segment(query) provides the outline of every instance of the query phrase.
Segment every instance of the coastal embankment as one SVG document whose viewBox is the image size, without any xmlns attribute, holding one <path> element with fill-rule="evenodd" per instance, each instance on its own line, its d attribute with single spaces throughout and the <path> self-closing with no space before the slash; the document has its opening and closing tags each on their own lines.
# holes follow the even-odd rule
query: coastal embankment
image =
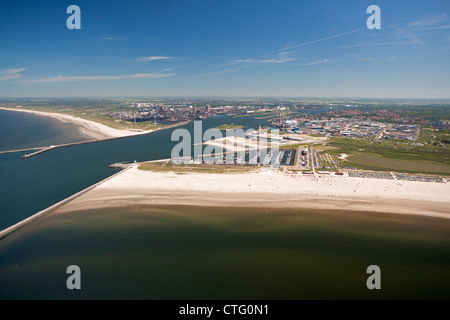
<svg viewBox="0 0 450 320">
<path fill-rule="evenodd" d="M 123 172 L 130 169 L 133 166 L 131 165 L 127 167 L 122 170 L 99 182 L 92 185 L 69 197 L 31 216 L 7 228 L 0 231 L 0 239 L 30 223 L 40 218 L 61 207 L 88 192 L 92 190 L 103 183 L 113 178 Z"/>
</svg>

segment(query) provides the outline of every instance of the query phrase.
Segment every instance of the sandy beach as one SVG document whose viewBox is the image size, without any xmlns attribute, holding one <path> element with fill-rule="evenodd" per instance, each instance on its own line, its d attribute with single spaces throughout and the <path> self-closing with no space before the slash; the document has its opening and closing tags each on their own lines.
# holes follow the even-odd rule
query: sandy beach
<svg viewBox="0 0 450 320">
<path fill-rule="evenodd" d="M 44 116 L 53 118 L 65 123 L 71 123 L 76 124 L 79 128 L 80 133 L 89 138 L 94 140 L 98 140 L 114 138 L 137 135 L 149 133 L 155 131 L 153 130 L 144 131 L 138 130 L 121 130 L 110 127 L 96 122 L 65 114 L 45 112 L 25 109 L 17 108 L 8 108 L 0 107 L 0 109 L 4 110 L 31 113 L 40 116 Z"/>
<path fill-rule="evenodd" d="M 311 175 L 291 174 L 265 169 L 256 172 L 232 174 L 212 174 L 196 173 L 178 174 L 170 172 L 153 172 L 140 170 L 135 166 L 125 171 L 55 211 L 57 213 L 104 207 L 114 207 L 132 205 L 158 205 L 169 204 L 209 206 L 302 208 L 380 212 L 421 215 L 450 219 L 450 184 L 442 183 L 362 178 L 343 176 L 327 176 L 315 177 Z"/>
</svg>

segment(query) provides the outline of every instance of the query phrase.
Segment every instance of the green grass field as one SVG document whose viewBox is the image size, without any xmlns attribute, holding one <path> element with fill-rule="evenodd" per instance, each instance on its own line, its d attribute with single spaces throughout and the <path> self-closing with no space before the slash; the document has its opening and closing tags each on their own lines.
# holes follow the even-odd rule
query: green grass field
<svg viewBox="0 0 450 320">
<path fill-rule="evenodd" d="M 337 138 L 333 138 L 326 144 L 328 145 L 337 148 L 329 150 L 329 153 L 336 155 L 343 153 L 349 154 L 366 153 L 379 155 L 385 158 L 413 161 L 427 161 L 450 166 L 450 150 L 447 145 L 443 144 L 434 145 L 433 143 L 429 143 L 421 145 L 417 145 L 417 143 L 390 141 L 384 141 L 361 139 Z"/>
<path fill-rule="evenodd" d="M 249 172 L 258 170 L 258 168 L 249 166 L 228 165 L 206 164 L 173 164 L 165 162 L 145 162 L 140 164 L 138 168 L 141 170 L 157 172 L 173 172 L 178 174 L 193 173 L 204 173 L 209 174 L 214 173 L 218 174 L 237 173 Z"/>
<path fill-rule="evenodd" d="M 327 149 L 327 153 L 337 156 L 343 153 L 351 155 L 347 160 L 342 162 L 345 167 L 356 168 L 365 170 L 388 171 L 394 171 L 412 173 L 427 173 L 447 175 L 450 173 L 450 151 L 448 141 L 448 132 L 429 129 L 422 129 L 419 138 L 417 142 L 406 142 L 390 140 L 388 141 L 368 139 L 332 138 L 326 145 L 334 148 Z"/>
<path fill-rule="evenodd" d="M 223 130 L 232 130 L 236 129 L 243 128 L 243 126 L 237 125 L 233 123 L 234 124 L 223 124 L 216 127 L 216 129 Z"/>
</svg>

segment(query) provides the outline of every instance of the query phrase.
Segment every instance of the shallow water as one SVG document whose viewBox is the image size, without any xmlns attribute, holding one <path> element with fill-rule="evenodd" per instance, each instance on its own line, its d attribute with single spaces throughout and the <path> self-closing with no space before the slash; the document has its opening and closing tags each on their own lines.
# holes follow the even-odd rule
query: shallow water
<svg viewBox="0 0 450 320">
<path fill-rule="evenodd" d="M 122 208 L 108 208 L 50 215 L 14 233 L 0 242 L 0 275 L 1 299 L 202 299 L 450 299 L 450 224 L 448 220 L 404 215 L 292 209 L 228 208 L 184 206 L 136 206 Z M 81 290 L 67 290 L 66 285 L 66 267 L 77 264 L 81 269 Z M 381 269 L 381 290 L 369 290 L 366 286 L 368 265 L 378 265 Z"/>
<path fill-rule="evenodd" d="M 0 151 L 14 150 L 21 149 L 54 145 L 89 140 L 89 138 L 79 132 L 77 124 L 69 123 L 64 123 L 53 118 L 40 116 L 23 112 L 18 112 L 3 110 L 0 109 Z"/>
</svg>

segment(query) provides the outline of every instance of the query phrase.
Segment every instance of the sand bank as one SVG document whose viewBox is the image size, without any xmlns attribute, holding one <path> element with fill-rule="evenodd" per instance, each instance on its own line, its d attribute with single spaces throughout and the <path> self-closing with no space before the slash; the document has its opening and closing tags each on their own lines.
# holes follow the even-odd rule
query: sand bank
<svg viewBox="0 0 450 320">
<path fill-rule="evenodd" d="M 423 215 L 435 217 L 450 218 L 450 184 L 446 183 L 421 182 L 334 176 L 323 176 L 319 178 L 309 175 L 295 175 L 263 169 L 258 172 L 231 174 L 214 174 L 194 173 L 182 174 L 142 171 L 134 167 L 109 180 L 57 210 L 55 213 L 97 208 L 133 205 L 159 205 L 166 204 L 245 207 L 290 207 L 318 209 L 334 209 Z"/>
<path fill-rule="evenodd" d="M 40 111 L 23 109 L 15 108 L 8 108 L 0 107 L 0 109 L 11 111 L 25 112 L 34 114 L 40 116 L 44 116 L 53 118 L 65 123 L 72 123 L 78 126 L 80 133 L 91 139 L 95 140 L 99 140 L 144 134 L 146 134 L 155 131 L 153 130 L 144 131 L 142 130 L 121 130 L 117 129 L 92 121 L 69 115 L 57 113 L 44 112 Z"/>
</svg>

